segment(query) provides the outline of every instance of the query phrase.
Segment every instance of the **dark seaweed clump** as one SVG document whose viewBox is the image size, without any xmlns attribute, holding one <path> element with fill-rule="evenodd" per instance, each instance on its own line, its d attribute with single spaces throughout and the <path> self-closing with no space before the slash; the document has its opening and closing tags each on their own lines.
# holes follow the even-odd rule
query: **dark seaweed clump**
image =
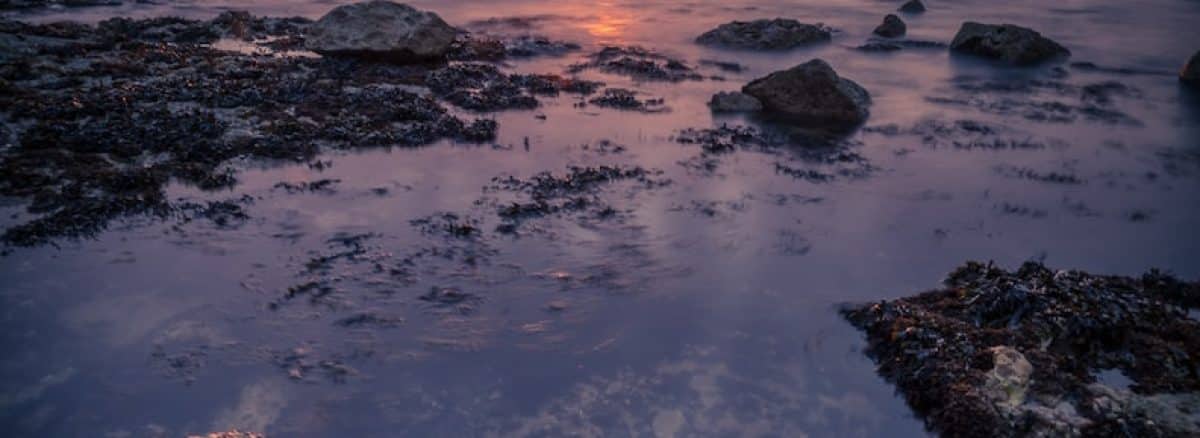
<svg viewBox="0 0 1200 438">
<path fill-rule="evenodd" d="M 626 76 L 637 80 L 674 82 L 703 80 L 704 76 L 700 74 L 692 67 L 683 61 L 636 46 L 630 47 L 608 46 L 590 55 L 588 61 L 570 66 L 567 72 L 576 73 L 586 70 L 594 69 L 607 73 Z"/>
<path fill-rule="evenodd" d="M 947 436 L 1013 437 L 1018 436 L 1195 436 L 1200 430 L 1200 417 L 1194 408 L 1200 401 L 1200 323 L 1188 317 L 1188 310 L 1200 307 L 1200 284 L 1182 282 L 1155 270 L 1139 278 L 1094 275 L 1076 271 L 1054 271 L 1030 261 L 1014 273 L 973 261 L 949 274 L 945 289 L 890 301 L 851 307 L 843 311 L 846 318 L 867 334 L 870 355 L 877 361 L 879 373 L 894 384 L 932 429 Z M 1097 383 L 1096 372 L 1116 369 L 1134 382 L 1128 390 Z"/>
<path fill-rule="evenodd" d="M 773 127 L 759 128 L 744 126 L 722 125 L 716 128 L 702 129 L 689 128 L 678 132 L 674 138 L 676 142 L 685 145 L 695 145 L 700 147 L 700 154 L 679 163 L 691 171 L 704 175 L 713 175 L 719 167 L 722 156 L 739 151 L 747 151 L 773 156 L 779 160 L 773 163 L 777 174 L 812 183 L 820 183 L 832 181 L 840 177 L 851 178 L 867 177 L 875 168 L 869 161 L 850 147 L 854 144 L 836 135 L 802 129 Z"/>
<path fill-rule="evenodd" d="M 408 85 L 423 85 L 430 66 L 401 66 L 322 58 L 261 56 L 218 50 L 209 45 L 221 38 L 256 40 L 268 37 L 298 38 L 307 20 L 255 18 L 243 12 L 228 12 L 208 22 L 165 17 L 143 20 L 116 18 L 91 26 L 67 23 L 37 25 L 0 20 L 0 36 L 7 41 L 0 58 L 0 131 L 7 146 L 0 150 L 0 195 L 28 200 L 31 219 L 6 230 L 1 238 L 6 245 L 30 246 L 47 243 L 61 237 L 89 237 L 103 230 L 111 220 L 132 215 L 171 216 L 181 214 L 178 203 L 167 198 L 164 189 L 170 183 L 189 184 L 206 190 L 226 188 L 237 183 L 232 161 L 243 159 L 303 162 L 330 148 L 418 146 L 445 139 L 484 143 L 493 140 L 498 126 L 492 119 L 462 120 L 433 99 L 408 90 Z M 536 76 L 505 76 L 506 82 L 542 95 L 558 89 L 587 89 L 590 85 Z M 442 90 L 448 95 L 475 92 Z"/>
<path fill-rule="evenodd" d="M 594 93 L 603 83 L 562 77 L 555 75 L 521 74 L 505 74 L 492 65 L 468 63 L 452 65 L 429 72 L 425 78 L 425 83 L 436 94 L 443 99 L 464 109 L 487 112 L 511 109 L 532 109 L 540 106 L 536 96 L 556 96 L 563 92 L 585 95 Z"/>
<path fill-rule="evenodd" d="M 666 111 L 668 109 L 664 105 L 664 100 L 660 98 L 638 99 L 636 92 L 630 90 L 618 88 L 607 88 L 600 95 L 589 100 L 588 103 L 602 107 L 630 111 L 647 112 L 645 113 Z"/>
<path fill-rule="evenodd" d="M 493 179 L 487 190 L 493 192 L 509 192 L 519 195 L 517 200 L 500 203 L 496 212 L 504 222 L 496 230 L 503 233 L 513 233 L 525 220 L 559 214 L 589 211 L 600 218 L 615 216 L 618 212 L 597 196 L 596 191 L 600 186 L 619 181 L 635 181 L 645 188 L 654 188 L 669 184 L 669 180 L 655 178 L 663 172 L 649 170 L 639 167 L 606 166 L 588 167 L 570 166 L 565 174 L 543 172 L 526 179 L 520 179 L 512 176 Z"/>
</svg>

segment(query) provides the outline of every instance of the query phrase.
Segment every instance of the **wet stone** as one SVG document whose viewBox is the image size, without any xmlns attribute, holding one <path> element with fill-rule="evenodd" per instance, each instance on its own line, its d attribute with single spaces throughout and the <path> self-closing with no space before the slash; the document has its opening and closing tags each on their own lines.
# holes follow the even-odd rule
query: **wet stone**
<svg viewBox="0 0 1200 438">
<path fill-rule="evenodd" d="M 1181 71 L 1179 76 L 1181 81 L 1188 84 L 1200 86 L 1200 50 L 1197 53 L 1193 55 Z"/>
<path fill-rule="evenodd" d="M 752 112 L 762 110 L 762 103 L 755 97 L 739 92 L 720 92 L 712 96 L 708 106 L 715 112 Z"/>
<path fill-rule="evenodd" d="M 905 23 L 897 16 L 893 14 L 888 14 L 880 25 L 874 29 L 873 33 L 886 38 L 894 38 L 902 36 L 906 33 L 907 28 Z"/>
<path fill-rule="evenodd" d="M 415 9 L 408 5 L 385 0 L 372 0 L 337 7 L 309 27 L 305 33 L 306 48 L 323 55 L 353 57 L 394 62 L 409 62 L 443 58 L 449 51 L 459 32 L 434 13 Z"/>
<path fill-rule="evenodd" d="M 870 100 L 869 93 L 855 82 L 840 77 L 828 63 L 818 58 L 790 69 L 777 72 L 751 82 L 744 87 L 742 92 L 755 97 L 761 101 L 766 112 L 798 123 L 829 127 L 835 129 L 855 126 L 865 121 L 869 113 Z"/>
<path fill-rule="evenodd" d="M 766 50 L 783 50 L 831 40 L 831 30 L 820 23 L 815 25 L 802 23 L 795 20 L 778 18 L 776 19 L 763 19 L 746 22 L 736 21 L 723 24 L 697 37 L 695 42 L 702 45 L 741 49 Z"/>
<path fill-rule="evenodd" d="M 898 10 L 905 13 L 912 14 L 918 14 L 922 13 L 926 11 L 926 7 L 921 0 L 909 0 L 900 6 Z"/>
<path fill-rule="evenodd" d="M 1056 42 L 1031 29 L 1009 24 L 996 25 L 973 22 L 964 22 L 950 45 L 951 49 L 958 52 L 996 59 L 1015 65 L 1030 65 L 1070 56 L 1070 51 Z"/>
</svg>

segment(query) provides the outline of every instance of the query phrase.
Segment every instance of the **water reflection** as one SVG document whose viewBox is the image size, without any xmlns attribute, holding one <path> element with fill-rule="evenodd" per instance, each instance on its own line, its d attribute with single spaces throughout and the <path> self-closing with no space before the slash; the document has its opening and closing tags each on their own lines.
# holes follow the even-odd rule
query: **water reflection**
<svg viewBox="0 0 1200 438">
<path fill-rule="evenodd" d="M 598 43 L 613 44 L 624 44 L 624 33 L 635 17 L 631 12 L 612 2 L 597 2 L 594 8 L 589 8 L 588 13 L 594 17 L 586 19 L 581 25 Z"/>
<path fill-rule="evenodd" d="M 252 221 L 238 230 L 150 225 L 111 231 L 95 241 L 26 251 L 0 261 L 0 343 L 0 426 L 21 436 L 147 435 L 155 429 L 172 436 L 238 427 L 285 436 L 696 435 L 725 433 L 830 436 L 919 436 L 925 433 L 863 356 L 859 336 L 832 311 L 836 303 L 898 296 L 933 287 L 948 270 L 967 259 L 990 259 L 1009 266 L 1034 256 L 1056 265 L 1124 275 L 1159 266 L 1187 277 L 1200 277 L 1200 241 L 1183 232 L 1199 221 L 1196 95 L 1158 77 L 1011 71 L 937 51 L 909 50 L 881 57 L 852 50 L 894 5 L 877 1 L 697 3 L 519 2 L 418 2 L 457 24 L 502 17 L 542 17 L 506 31 L 540 33 L 585 44 L 584 53 L 506 65 L 506 69 L 555 74 L 601 44 L 641 44 L 696 65 L 701 58 L 735 61 L 746 66 L 745 73 L 703 71 L 725 79 L 653 84 L 589 71 L 585 76 L 665 100 L 672 111 L 650 115 L 583 107 L 569 97 L 546 99 L 538 110 L 495 114 L 501 130 L 495 146 L 441 144 L 421 149 L 334 154 L 326 170 L 295 166 L 245 171 L 236 191 L 253 195 Z M 738 116 L 714 116 L 704 104 L 712 93 L 819 56 L 872 91 L 875 102 L 868 127 L 844 140 L 872 169 L 867 177 L 835 176 L 819 184 L 781 172 L 781 166 L 802 167 L 811 151 L 797 145 L 711 156 L 674 140 L 681 129 L 757 123 Z M 1077 23 L 1080 13 L 1047 12 L 1034 2 L 945 4 L 909 24 L 915 38 L 946 41 L 963 19 L 1000 18 L 1041 29 L 1068 42 L 1078 58 L 1127 67 L 1171 68 L 1191 52 L 1198 7 L 1185 1 L 1106 2 L 1093 15 L 1142 31 L 1137 44 L 1091 38 L 1097 31 Z M 671 184 L 649 191 L 618 184 L 601 192 L 617 219 L 567 216 L 536 223 L 539 232 L 454 245 L 416 229 L 409 221 L 446 211 L 494 224 L 492 178 L 564 171 L 569 166 L 603 164 L 660 169 Z M 722 21 L 776 16 L 826 22 L 841 31 L 831 44 L 784 53 L 757 54 L 705 49 L 689 43 L 696 34 Z M 1139 91 L 1113 104 L 1145 125 L 1115 126 L 1085 119 L 1056 124 L 992 110 L 1004 99 L 1077 102 L 1080 87 L 1113 80 Z M 248 7 L 256 13 L 318 16 L 337 2 L 203 2 L 124 5 L 118 13 L 211 16 L 223 7 Z M 308 261 L 344 250 L 337 236 L 370 234 L 363 259 L 339 259 L 320 275 L 333 286 L 318 300 L 302 297 L 272 310 L 307 274 Z M 1018 81 L 1024 74 L 1059 88 L 988 98 L 984 106 L 938 104 L 930 99 L 963 97 L 959 79 Z M 434 288 L 457 288 L 478 298 L 469 309 L 419 299 Z M 290 194 L 271 188 L 280 181 L 341 180 L 330 192 Z M 1012 176 L 1011 168 L 1075 174 L 1086 183 L 1057 185 Z M 114 11 L 101 8 L 46 14 L 42 18 L 100 18 Z M 971 149 L 963 145 L 1021 144 L 1028 148 Z M 622 146 L 622 152 L 600 151 L 602 139 Z M 1154 212 L 1141 221 L 1128 220 L 1133 209 Z M 172 196 L 212 196 L 176 187 Z M 396 266 L 411 268 L 412 277 L 393 278 Z M 448 248 L 476 255 L 469 264 Z"/>
</svg>

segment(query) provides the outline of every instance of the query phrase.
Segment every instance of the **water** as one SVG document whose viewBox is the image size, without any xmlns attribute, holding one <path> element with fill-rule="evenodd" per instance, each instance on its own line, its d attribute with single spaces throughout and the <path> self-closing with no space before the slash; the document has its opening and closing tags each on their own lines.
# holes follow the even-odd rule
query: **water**
<svg viewBox="0 0 1200 438">
<path fill-rule="evenodd" d="M 0 343 L 0 427 L 15 436 L 173 436 L 239 428 L 280 436 L 703 435 L 922 436 L 926 433 L 863 354 L 861 336 L 835 314 L 837 304 L 899 297 L 936 287 L 944 274 L 966 260 L 992 260 L 1009 267 L 1034 258 L 1056 267 L 1132 276 L 1155 266 L 1192 279 L 1200 277 L 1199 241 L 1191 231 L 1200 220 L 1200 99 L 1169 76 L 1198 48 L 1200 5 L 1188 1 L 988 2 L 929 2 L 930 13 L 906 19 L 912 39 L 948 41 L 963 20 L 1012 22 L 1040 30 L 1073 50 L 1073 61 L 1158 71 L 1164 75 L 1122 75 L 1069 68 L 1066 78 L 1046 67 L 1018 71 L 932 49 L 873 55 L 853 50 L 898 2 L 416 2 L 458 25 L 495 17 L 540 16 L 531 31 L 584 44 L 581 55 L 512 63 L 512 71 L 559 72 L 602 44 L 641 45 L 688 60 L 712 59 L 742 62 L 748 71 L 723 74 L 725 82 L 641 83 L 589 71 L 585 76 L 665 99 L 671 112 L 646 114 L 574 107 L 572 97 L 545 100 L 543 109 L 499 113 L 500 147 L 441 144 L 414 150 L 377 150 L 328 156 L 328 170 L 248 164 L 234 192 L 207 194 L 176 186 L 173 195 L 206 199 L 254 195 L 250 222 L 235 229 L 131 221 L 90 241 L 18 251 L 0 260 Z M 873 93 L 871 128 L 896 125 L 898 136 L 867 128 L 851 137 L 871 171 L 816 184 L 776 172 L 776 165 L 805 166 L 795 150 L 741 151 L 721 157 L 711 174 L 683 165 L 700 150 L 671 140 L 680 129 L 755 122 L 711 114 L 704 104 L 710 94 L 819 56 Z M 615 221 L 557 217 L 535 223 L 540 232 L 514 238 L 490 234 L 473 244 L 423 234 L 409 221 L 447 210 L 480 219 L 487 230 L 497 222 L 490 209 L 475 205 L 492 177 L 599 164 L 637 165 L 663 171 L 671 185 L 653 190 L 618 182 L 601 195 L 621 213 Z M 774 55 L 712 50 L 690 44 L 694 36 L 723 21 L 778 16 L 824 23 L 840 30 L 831 44 Z M 196 2 L 39 12 L 22 19 L 95 21 L 113 15 L 211 17 L 229 6 L 258 14 L 318 16 L 338 2 Z M 1031 121 L 1024 105 L 1008 111 L 1004 100 L 1080 104 L 1079 87 L 1114 80 L 1134 91 L 1114 97 L 1111 107 L 1132 118 L 1105 122 L 1076 113 L 1074 122 Z M 977 120 L 1003 129 L 982 139 L 1037 143 L 1041 149 L 963 150 L 950 144 L 971 134 L 931 137 L 910 128 L 952 125 L 955 120 Z M 374 270 L 427 248 L 453 248 L 479 255 L 477 264 L 428 256 L 417 261 L 411 285 Z M 324 275 L 306 273 L 305 261 L 345 249 L 331 237 L 372 232 L 360 262 L 336 261 Z M 965 92 L 959 87 L 1027 78 L 1052 81 L 1069 89 L 1036 88 L 1025 93 Z M 417 299 L 434 287 L 452 287 L 481 297 L 470 313 Z M 284 300 L 287 288 L 314 279 L 329 280 L 338 290 L 319 300 Z M 338 178 L 334 192 L 288 194 L 274 184 Z M 1020 177 L 1022 170 L 1075 175 L 1081 184 L 1051 183 Z M 389 324 L 343 327 L 337 321 L 366 312 L 392 319 Z M 492 32 L 525 32 L 523 28 L 474 26 Z M 627 148 L 618 153 L 599 147 L 603 139 Z M 930 97 L 966 100 L 966 105 L 932 102 Z"/>
</svg>

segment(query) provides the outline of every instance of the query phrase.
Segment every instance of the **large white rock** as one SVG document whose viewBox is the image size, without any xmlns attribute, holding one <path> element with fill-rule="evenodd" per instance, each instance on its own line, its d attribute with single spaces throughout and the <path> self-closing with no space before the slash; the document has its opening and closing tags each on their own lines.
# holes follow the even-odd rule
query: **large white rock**
<svg viewBox="0 0 1200 438">
<path fill-rule="evenodd" d="M 408 5 L 385 0 L 373 0 L 366 2 L 346 5 L 335 8 L 309 27 L 305 37 L 307 48 L 322 55 L 358 57 L 397 62 L 417 61 L 441 58 L 448 52 L 459 31 L 443 21 L 437 14 L 416 9 Z"/>
</svg>

